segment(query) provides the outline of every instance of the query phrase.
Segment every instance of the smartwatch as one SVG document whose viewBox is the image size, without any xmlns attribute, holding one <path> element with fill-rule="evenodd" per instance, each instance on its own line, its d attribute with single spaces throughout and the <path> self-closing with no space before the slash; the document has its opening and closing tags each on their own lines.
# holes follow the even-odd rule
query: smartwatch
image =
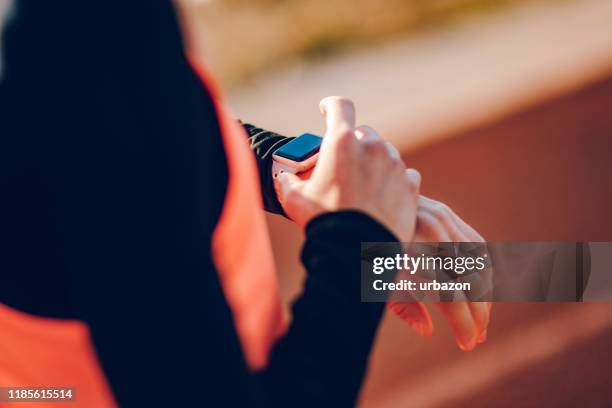
<svg viewBox="0 0 612 408">
<path fill-rule="evenodd" d="M 318 157 L 320 145 L 322 141 L 322 137 L 309 133 L 305 133 L 282 146 L 274 152 L 272 158 L 273 160 L 272 173 L 275 180 L 281 173 L 286 172 L 296 174 L 304 172 L 315 166 Z"/>
</svg>

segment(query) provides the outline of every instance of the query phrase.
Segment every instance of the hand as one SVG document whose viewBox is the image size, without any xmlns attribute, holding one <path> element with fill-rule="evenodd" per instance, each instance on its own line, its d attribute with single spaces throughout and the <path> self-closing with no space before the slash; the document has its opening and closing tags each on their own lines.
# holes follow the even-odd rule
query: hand
<svg viewBox="0 0 612 408">
<path fill-rule="evenodd" d="M 414 235 L 420 177 L 416 170 L 407 170 L 399 157 L 393 155 L 379 136 L 369 127 L 355 128 L 355 113 L 353 104 L 349 99 L 341 97 L 329 97 L 322 100 L 320 104 L 321 113 L 325 116 L 327 128 L 321 147 L 317 164 L 308 180 L 303 180 L 294 174 L 283 173 L 279 178 L 279 199 L 287 215 L 303 228 L 314 217 L 324 212 L 344 210 L 360 210 L 371 216 L 389 229 L 403 242 L 411 241 Z"/>
<path fill-rule="evenodd" d="M 484 242 L 483 238 L 448 207 L 444 204 L 420 195 L 417 213 L 417 224 L 413 242 Z M 463 302 L 441 302 L 436 304 L 451 326 L 457 343 L 462 350 L 470 351 L 478 344 L 482 343 L 486 340 L 492 302 Z M 419 302 L 389 302 L 389 308 L 406 321 L 422 336 L 430 336 L 433 332 L 433 326 L 430 315 L 423 303 Z"/>
</svg>

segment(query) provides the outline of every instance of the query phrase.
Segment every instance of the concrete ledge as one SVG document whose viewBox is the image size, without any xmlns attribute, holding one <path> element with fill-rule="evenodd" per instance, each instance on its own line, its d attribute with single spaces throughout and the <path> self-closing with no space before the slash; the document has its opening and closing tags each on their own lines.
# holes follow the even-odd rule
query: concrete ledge
<svg viewBox="0 0 612 408">
<path fill-rule="evenodd" d="M 230 92 L 229 99 L 237 115 L 260 126 L 288 134 L 298 134 L 306 130 L 322 133 L 323 123 L 317 109 L 320 98 L 327 95 L 340 94 L 352 97 L 357 102 L 358 122 L 372 125 L 403 151 L 411 150 L 467 128 L 493 120 L 530 105 L 573 90 L 605 75 L 612 70 L 612 2 L 605 0 L 572 0 L 563 2 L 536 2 L 513 7 L 500 14 L 481 17 L 413 38 L 400 39 L 371 49 L 349 52 L 316 65 L 300 65 L 262 78 L 249 86 Z"/>
</svg>

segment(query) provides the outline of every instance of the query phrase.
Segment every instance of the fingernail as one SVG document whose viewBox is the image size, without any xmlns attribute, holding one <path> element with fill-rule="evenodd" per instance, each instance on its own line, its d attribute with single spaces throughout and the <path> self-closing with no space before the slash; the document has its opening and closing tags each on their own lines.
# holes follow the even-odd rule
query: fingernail
<svg viewBox="0 0 612 408">
<path fill-rule="evenodd" d="M 477 340 L 477 344 L 481 344 L 485 342 L 487 339 L 487 330 L 484 330 L 480 335 Z"/>
<path fill-rule="evenodd" d="M 475 347 L 477 343 L 477 339 L 474 335 L 472 338 L 467 341 L 463 341 L 463 339 L 458 339 L 458 344 L 459 348 L 463 351 L 472 351 Z"/>
</svg>

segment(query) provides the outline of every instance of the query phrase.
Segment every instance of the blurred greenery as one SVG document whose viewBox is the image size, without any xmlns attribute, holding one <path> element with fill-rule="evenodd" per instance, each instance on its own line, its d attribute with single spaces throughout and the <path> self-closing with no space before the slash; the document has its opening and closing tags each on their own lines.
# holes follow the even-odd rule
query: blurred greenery
<svg viewBox="0 0 612 408">
<path fill-rule="evenodd" d="M 201 45 L 212 60 L 212 64 L 223 82 L 230 85 L 243 82 L 265 69 L 279 66 L 296 59 L 310 59 L 325 58 L 346 48 L 372 44 L 400 34 L 412 33 L 428 29 L 436 29 L 460 20 L 485 13 L 496 12 L 511 4 L 540 1 L 544 0 L 336 0 L 221 0 L 206 2 L 195 0 L 178 0 L 185 6 L 187 19 L 194 28 L 191 32 L 196 38 L 195 44 L 200 43 L 199 39 L 206 37 L 207 41 Z"/>
</svg>

